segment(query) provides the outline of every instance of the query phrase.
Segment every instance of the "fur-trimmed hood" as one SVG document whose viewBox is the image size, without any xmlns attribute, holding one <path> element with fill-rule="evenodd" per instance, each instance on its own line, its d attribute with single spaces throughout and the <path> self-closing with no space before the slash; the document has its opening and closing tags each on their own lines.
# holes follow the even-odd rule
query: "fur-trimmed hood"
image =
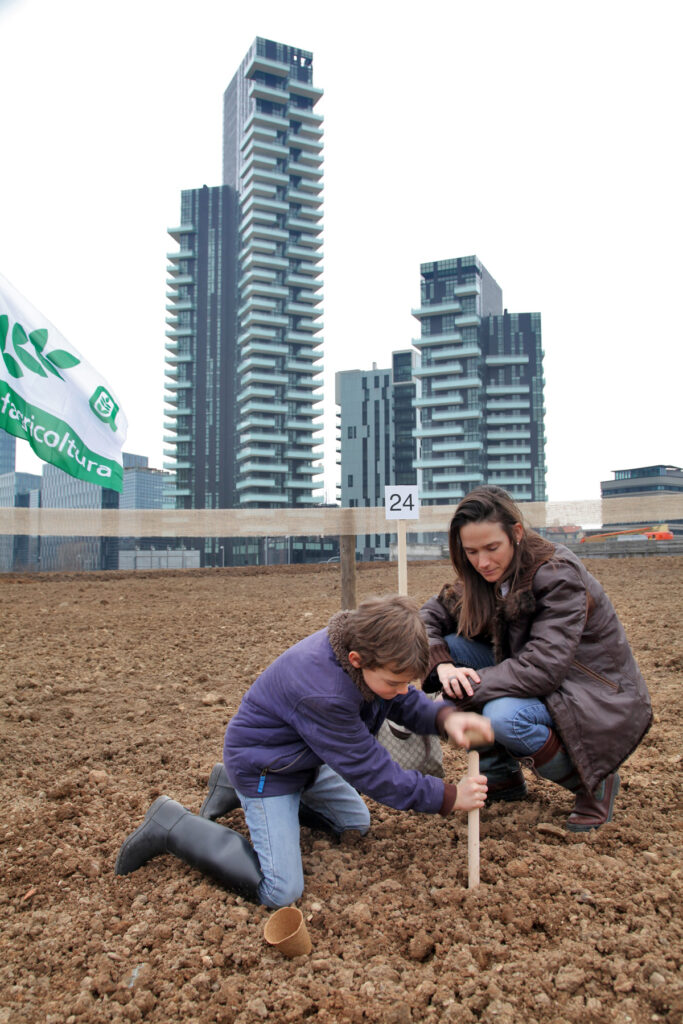
<svg viewBox="0 0 683 1024">
<path fill-rule="evenodd" d="M 341 611 L 332 616 L 327 626 L 328 638 L 336 659 L 342 669 L 352 680 L 357 687 L 365 701 L 372 702 L 376 696 L 369 688 L 365 682 L 362 670 L 354 667 L 350 662 L 348 656 L 349 652 L 345 643 L 346 627 L 352 612 L 346 611 Z"/>
</svg>

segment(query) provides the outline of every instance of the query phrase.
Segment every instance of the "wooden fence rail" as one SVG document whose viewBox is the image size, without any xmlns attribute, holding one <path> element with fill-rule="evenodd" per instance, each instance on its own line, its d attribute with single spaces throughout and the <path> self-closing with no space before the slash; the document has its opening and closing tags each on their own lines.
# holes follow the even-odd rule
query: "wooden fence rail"
<svg viewBox="0 0 683 1024">
<path fill-rule="evenodd" d="M 162 510 L 127 510 L 28 508 L 0 508 L 0 535 L 150 537 L 169 538 L 202 537 L 353 536 L 365 534 L 396 534 L 398 520 L 386 520 L 384 507 L 356 508 L 264 509 Z M 683 519 L 683 492 L 637 497 L 569 502 L 520 503 L 520 508 L 527 524 L 532 527 L 573 524 L 582 527 L 598 527 L 603 523 L 657 523 Z M 446 532 L 454 506 L 422 506 L 419 519 L 406 524 L 410 533 Z"/>
</svg>

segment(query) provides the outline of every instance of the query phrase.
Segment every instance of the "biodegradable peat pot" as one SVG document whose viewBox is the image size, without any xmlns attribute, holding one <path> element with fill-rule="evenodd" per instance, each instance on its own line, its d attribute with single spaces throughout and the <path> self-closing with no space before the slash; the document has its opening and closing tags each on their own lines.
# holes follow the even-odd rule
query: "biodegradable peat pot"
<svg viewBox="0 0 683 1024">
<path fill-rule="evenodd" d="M 267 942 L 286 956 L 294 957 L 310 953 L 312 949 L 311 941 L 301 912 L 298 908 L 286 907 L 278 910 L 269 917 L 264 929 L 264 937 Z"/>
</svg>

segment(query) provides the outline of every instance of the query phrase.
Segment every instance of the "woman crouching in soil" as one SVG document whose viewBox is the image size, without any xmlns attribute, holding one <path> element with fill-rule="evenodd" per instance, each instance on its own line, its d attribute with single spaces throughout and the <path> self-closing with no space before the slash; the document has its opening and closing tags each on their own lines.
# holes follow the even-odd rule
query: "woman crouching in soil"
<svg viewBox="0 0 683 1024">
<path fill-rule="evenodd" d="M 527 793 L 520 762 L 539 775 L 568 789 L 577 797 L 566 827 L 573 832 L 588 831 L 610 821 L 620 782 L 617 768 L 632 753 L 653 721 L 649 695 L 613 606 L 601 586 L 568 548 L 549 542 L 524 526 L 518 508 L 503 489 L 490 486 L 473 490 L 457 506 L 449 528 L 449 550 L 457 578 L 420 609 L 430 640 L 430 677 L 425 688 L 443 686 L 444 696 L 458 707 L 481 710 L 492 722 L 497 744 L 480 752 L 480 765 L 489 782 L 489 801 L 522 799 Z"/>
<path fill-rule="evenodd" d="M 209 793 L 198 816 L 164 795 L 153 802 L 142 824 L 124 841 L 116 861 L 116 874 L 128 874 L 159 853 L 169 852 L 217 878 L 227 889 L 236 889 L 270 907 L 283 907 L 300 898 L 304 885 L 299 836 L 300 820 L 339 835 L 348 829 L 367 834 L 371 816 L 360 792 L 390 807 L 446 815 L 455 810 L 469 811 L 484 806 L 487 782 L 483 775 L 462 779 L 457 785 L 399 767 L 374 737 L 386 717 L 419 734 L 440 734 L 467 748 L 469 729 L 493 742 L 491 723 L 477 714 L 458 712 L 450 702 L 434 703 L 409 683 L 425 674 L 430 653 L 427 637 L 417 606 L 404 596 L 367 600 L 355 611 L 337 613 L 325 628 L 287 650 L 251 684 L 225 734 L 224 763 L 215 765 L 209 781 Z M 214 820 L 242 804 L 253 844 Z"/>
</svg>

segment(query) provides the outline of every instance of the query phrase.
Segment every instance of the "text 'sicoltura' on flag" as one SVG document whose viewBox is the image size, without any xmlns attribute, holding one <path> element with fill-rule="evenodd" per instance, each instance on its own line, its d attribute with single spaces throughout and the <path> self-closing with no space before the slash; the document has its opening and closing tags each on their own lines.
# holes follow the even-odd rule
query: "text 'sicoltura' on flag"
<svg viewBox="0 0 683 1024">
<path fill-rule="evenodd" d="M 4 277 L 0 274 L 0 428 L 17 437 L 25 439 L 41 459 L 82 480 L 119 491 L 123 488 L 122 448 L 127 435 L 127 421 L 114 394 L 102 377 L 78 352 Z"/>
</svg>

